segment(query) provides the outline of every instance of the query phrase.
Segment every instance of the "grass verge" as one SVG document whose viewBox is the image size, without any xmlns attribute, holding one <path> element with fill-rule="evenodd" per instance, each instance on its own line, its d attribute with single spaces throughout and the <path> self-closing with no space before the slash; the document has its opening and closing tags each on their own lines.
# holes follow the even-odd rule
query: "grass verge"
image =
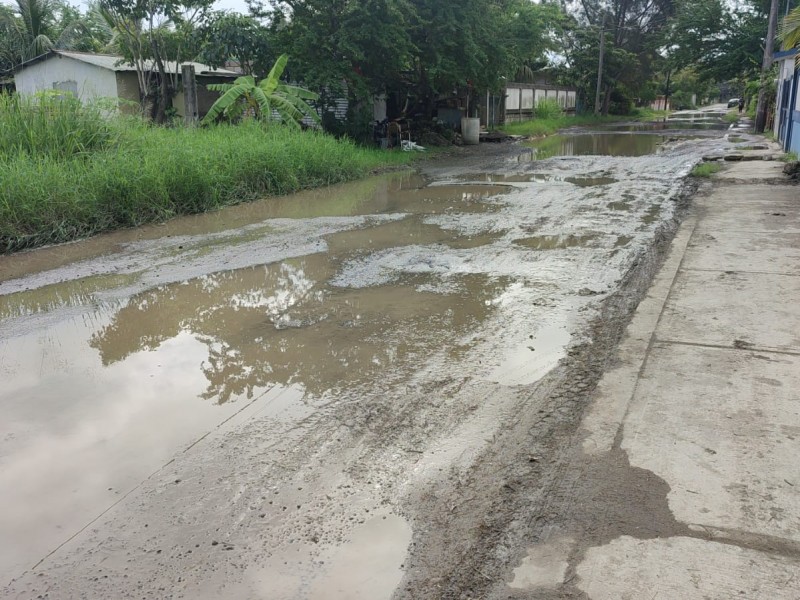
<svg viewBox="0 0 800 600">
<path fill-rule="evenodd" d="M 8 136 L 0 140 L 0 251 L 7 252 L 76 239 L 100 232 L 168 219 L 177 215 L 203 212 L 267 196 L 287 193 L 360 178 L 381 167 L 405 164 L 414 159 L 407 153 L 372 150 L 313 131 L 298 131 L 280 126 L 251 122 L 233 126 L 222 125 L 208 128 L 157 128 L 132 119 L 99 120 L 101 133 L 79 136 L 81 143 L 65 140 L 63 144 L 39 120 L 26 136 Z M 63 127 L 60 119 L 51 113 L 47 116 L 53 127 Z M 5 115 L 6 122 L 14 122 L 13 116 Z M 27 129 L 17 123 L 17 133 Z"/>
<path fill-rule="evenodd" d="M 738 109 L 734 109 L 725 114 L 722 118 L 724 122 L 731 123 L 735 123 L 739 121 L 740 115 Z"/>
<path fill-rule="evenodd" d="M 721 171 L 723 167 L 721 164 L 712 162 L 704 163 L 696 165 L 692 171 L 691 170 L 691 175 L 695 177 L 700 177 L 707 178 Z"/>
</svg>

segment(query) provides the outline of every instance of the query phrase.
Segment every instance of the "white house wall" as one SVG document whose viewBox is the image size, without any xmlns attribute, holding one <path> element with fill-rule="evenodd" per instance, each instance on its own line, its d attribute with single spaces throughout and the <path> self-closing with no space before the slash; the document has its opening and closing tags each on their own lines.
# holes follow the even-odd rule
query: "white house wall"
<svg viewBox="0 0 800 600">
<path fill-rule="evenodd" d="M 79 98 L 84 102 L 99 98 L 117 98 L 117 90 L 116 75 L 113 71 L 56 54 L 39 62 L 19 70 L 15 75 L 15 81 L 17 92 L 24 95 L 32 95 L 40 91 L 58 89 L 75 89 Z"/>
</svg>

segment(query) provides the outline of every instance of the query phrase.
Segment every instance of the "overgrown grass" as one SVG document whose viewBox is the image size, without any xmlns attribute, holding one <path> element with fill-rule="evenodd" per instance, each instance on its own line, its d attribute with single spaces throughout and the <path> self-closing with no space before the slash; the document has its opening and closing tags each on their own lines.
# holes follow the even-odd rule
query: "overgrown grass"
<svg viewBox="0 0 800 600">
<path fill-rule="evenodd" d="M 695 177 L 700 177 L 707 178 L 721 171 L 723 167 L 721 164 L 713 162 L 709 162 L 707 163 L 703 163 L 696 165 L 692 171 L 691 170 L 691 175 Z"/>
<path fill-rule="evenodd" d="M 788 163 L 791 162 L 796 162 L 800 159 L 800 155 L 795 151 L 790 151 L 778 157 L 778 160 Z"/>
<path fill-rule="evenodd" d="M 725 114 L 722 118 L 724 122 L 730 123 L 734 123 L 738 122 L 740 117 L 738 109 L 734 109 Z"/>
<path fill-rule="evenodd" d="M 83 106 L 79 100 L 70 96 L 62 98 L 47 94 L 31 97 L 0 94 L 0 162 L 20 155 L 43 156 L 62 159 L 107 148 L 116 142 L 116 131 L 97 109 Z"/>
<path fill-rule="evenodd" d="M 0 116 L 0 123 L 11 123 L 20 131 L 32 132 L 21 143 L 3 135 L 0 160 L 0 251 L 6 252 L 79 238 L 112 229 L 134 226 L 183 214 L 197 213 L 270 195 L 280 194 L 359 178 L 380 167 L 409 162 L 410 155 L 368 149 L 313 131 L 302 132 L 276 125 L 265 126 L 256 122 L 192 129 L 151 127 L 135 119 L 101 120 L 60 143 L 55 132 L 67 132 L 69 123 L 78 127 L 84 113 L 60 115 L 50 113 L 51 130 L 34 118 L 26 125 L 15 124 L 13 114 Z"/>
<path fill-rule="evenodd" d="M 515 123 L 510 123 L 505 125 L 502 130 L 511 135 L 519 135 L 531 137 L 537 137 L 551 134 L 561 129 L 577 126 L 586 126 L 619 121 L 620 117 L 609 116 L 607 117 L 591 115 L 582 115 L 572 116 L 560 114 L 559 116 L 547 118 L 536 118 L 532 120 Z"/>
</svg>

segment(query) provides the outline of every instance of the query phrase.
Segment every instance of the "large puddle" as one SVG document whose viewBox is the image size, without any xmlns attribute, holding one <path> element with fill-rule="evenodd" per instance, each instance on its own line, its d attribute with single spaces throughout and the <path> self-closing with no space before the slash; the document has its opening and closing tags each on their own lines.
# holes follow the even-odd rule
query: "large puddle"
<svg viewBox="0 0 800 600">
<path fill-rule="evenodd" d="M 540 141 L 535 141 L 530 143 L 534 150 L 534 158 L 539 160 L 557 156 L 583 156 L 592 155 L 637 157 L 655 153 L 658 147 L 664 140 L 663 136 L 652 134 L 579 133 L 581 134 L 563 134 L 550 136 Z"/>
</svg>

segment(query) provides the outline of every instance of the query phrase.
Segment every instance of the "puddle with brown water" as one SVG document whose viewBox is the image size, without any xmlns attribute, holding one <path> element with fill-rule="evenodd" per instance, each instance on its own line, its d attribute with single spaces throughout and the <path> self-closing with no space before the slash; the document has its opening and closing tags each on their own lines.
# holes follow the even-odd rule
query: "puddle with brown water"
<svg viewBox="0 0 800 600">
<path fill-rule="evenodd" d="M 630 203 L 622 201 L 617 201 L 608 203 L 607 207 L 612 210 L 616 211 L 620 211 L 627 212 L 631 211 L 632 207 Z"/>
<path fill-rule="evenodd" d="M 483 320 L 491 310 L 487 304 L 504 285 L 479 276 L 466 276 L 460 281 L 463 292 L 451 295 L 417 291 L 414 282 L 359 289 L 331 287 L 325 283 L 336 270 L 328 255 L 320 254 L 275 264 L 216 274 L 191 281 L 162 287 L 137 295 L 111 317 L 110 323 L 93 334 L 90 343 L 106 367 L 141 352 L 155 352 L 166 341 L 186 332 L 206 346 L 208 357 L 194 375 L 204 379 L 207 387 L 200 397 L 220 404 L 239 398 L 252 397 L 257 389 L 275 385 L 299 385 L 315 398 L 334 389 L 351 388 L 376 381 L 390 371 L 394 378 L 407 375 L 415 359 L 446 345 Z"/>
<path fill-rule="evenodd" d="M 633 134 L 611 133 L 604 134 L 588 133 L 578 134 L 560 134 L 550 136 L 542 140 L 529 143 L 534 149 L 534 156 L 536 160 L 560 156 L 584 156 L 593 155 L 637 157 L 655 153 L 657 149 L 664 141 L 663 136 L 651 134 Z"/>
</svg>

